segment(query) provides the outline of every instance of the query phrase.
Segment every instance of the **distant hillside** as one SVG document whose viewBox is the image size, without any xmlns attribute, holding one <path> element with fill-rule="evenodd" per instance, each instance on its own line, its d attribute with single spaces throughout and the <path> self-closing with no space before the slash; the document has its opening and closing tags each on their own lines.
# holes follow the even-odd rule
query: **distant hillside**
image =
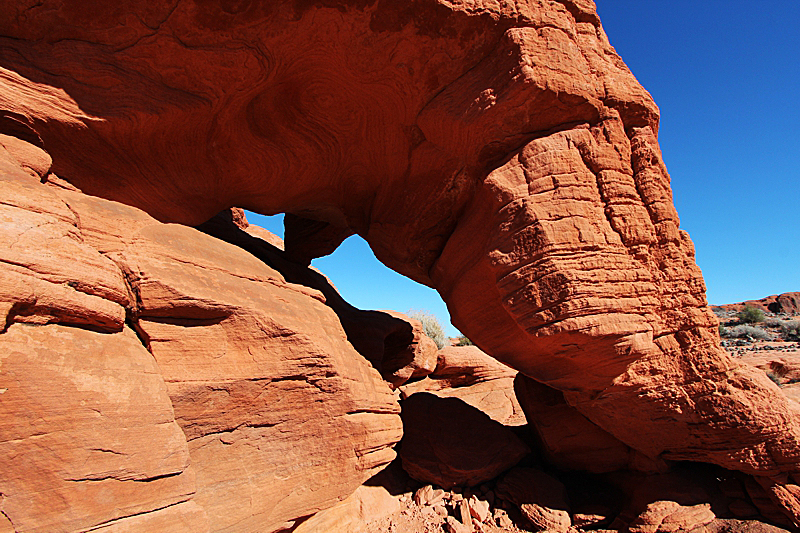
<svg viewBox="0 0 800 533">
<path fill-rule="evenodd" d="M 800 314 L 800 292 L 790 292 L 777 295 L 773 295 L 757 300 L 751 300 L 737 303 L 714 306 L 727 310 L 738 311 L 747 305 L 755 307 L 771 313 L 796 315 Z"/>
</svg>

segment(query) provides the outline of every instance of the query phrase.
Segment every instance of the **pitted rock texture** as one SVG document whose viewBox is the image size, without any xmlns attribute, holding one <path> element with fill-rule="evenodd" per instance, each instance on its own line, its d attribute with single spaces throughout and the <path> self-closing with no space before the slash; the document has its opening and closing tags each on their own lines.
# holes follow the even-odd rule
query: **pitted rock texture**
<svg viewBox="0 0 800 533">
<path fill-rule="evenodd" d="M 45 150 L 6 148 L 30 175 L 47 167 L 87 193 L 137 206 L 162 221 L 195 225 L 234 205 L 266 214 L 285 212 L 320 225 L 299 224 L 286 248 L 300 262 L 326 252 L 349 231 L 365 237 L 380 260 L 403 275 L 436 288 L 446 300 L 456 326 L 486 352 L 540 382 L 563 392 L 567 403 L 632 449 L 652 458 L 705 461 L 760 476 L 772 495 L 800 523 L 798 488 L 789 476 L 800 471 L 800 425 L 797 411 L 764 375 L 732 361 L 721 349 L 690 239 L 679 225 L 657 139 L 658 109 L 609 44 L 591 0 L 463 1 L 282 0 L 273 2 L 176 0 L 162 4 L 45 0 L 35 4 L 5 3 L 0 8 L 0 132 Z M 102 262 L 92 267 L 96 290 L 77 290 L 60 270 L 47 279 L 28 275 L 28 281 L 50 283 L 41 300 L 24 299 L 13 315 L 43 320 L 97 321 L 106 329 L 119 328 L 123 303 Z M 376 365 L 384 353 L 384 340 L 359 345 L 353 327 L 347 338 Z M 9 259 L 32 266 L 24 252 Z M 91 310 L 91 319 L 75 310 Z"/>
<path fill-rule="evenodd" d="M 338 318 L 318 290 L 286 281 L 282 274 L 240 248 L 184 226 L 162 224 L 136 208 L 43 184 L 9 157 L 0 159 L 0 247 L 3 331 L 0 335 L 0 400 L 4 407 L 0 423 L 2 512 L 13 531 L 58 532 L 87 531 L 274 531 L 342 500 L 396 456 L 392 448 L 402 435 L 398 402 L 377 371 L 349 344 Z"/>
</svg>

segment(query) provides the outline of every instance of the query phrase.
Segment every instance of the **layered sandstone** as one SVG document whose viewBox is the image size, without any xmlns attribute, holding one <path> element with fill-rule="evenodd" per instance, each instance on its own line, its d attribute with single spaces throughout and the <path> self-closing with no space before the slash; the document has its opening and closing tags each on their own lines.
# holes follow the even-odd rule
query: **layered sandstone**
<svg viewBox="0 0 800 533">
<path fill-rule="evenodd" d="M 338 318 L 319 290 L 287 281 L 281 273 L 245 251 L 188 227 L 160 223 L 138 209 L 40 183 L 20 160 L 8 157 L 0 157 L 0 202 L 3 332 L 0 336 L 0 397 L 5 407 L 0 423 L 2 513 L 13 531 L 55 532 L 60 531 L 274 531 L 338 502 L 395 457 L 392 445 L 401 438 L 399 407 L 388 385 L 349 342 Z"/>
<path fill-rule="evenodd" d="M 691 241 L 679 225 L 657 139 L 658 109 L 609 44 L 591 0 L 465 1 L 176 1 L 162 4 L 44 0 L 34 5 L 7 3 L 0 6 L 0 127 L 9 160 L 27 175 L 43 177 L 49 168 L 86 193 L 138 207 L 161 221 L 196 225 L 235 204 L 265 214 L 293 214 L 284 260 L 303 263 L 331 250 L 350 232 L 363 236 L 384 264 L 439 291 L 448 304 L 456 326 L 486 352 L 537 381 L 563 393 L 566 403 L 625 445 L 649 458 L 706 461 L 752 474 L 793 518 L 800 517 L 800 490 L 791 477 L 800 470 L 798 411 L 763 374 L 733 361 L 719 348 L 715 319 L 708 309 Z M 380 388 L 371 377 L 357 385 L 350 377 L 350 362 L 330 362 L 332 370 L 283 384 L 263 379 L 277 365 L 291 373 L 305 365 L 301 352 L 344 354 L 352 346 L 382 370 L 393 325 L 382 316 L 367 317 L 339 304 L 331 293 L 296 288 L 297 278 L 283 280 L 221 250 L 206 264 L 202 239 L 183 227 L 154 225 L 135 216 L 122 225 L 135 232 L 120 250 L 109 237 L 92 240 L 91 210 L 77 216 L 52 197 L 32 200 L 18 227 L 3 229 L 9 240 L 3 286 L 12 334 L 16 323 L 61 324 L 118 333 L 132 319 L 168 372 L 167 385 L 187 376 L 173 346 L 205 354 L 197 384 L 171 398 L 206 398 L 200 383 L 251 399 L 247 383 L 349 392 L 355 403 L 330 412 L 345 413 Z M 229 289 L 232 278 L 260 287 L 253 293 L 312 303 L 314 318 L 338 308 L 339 321 L 322 341 L 293 321 L 270 323 L 272 307 L 262 299 Z M 198 412 L 175 410 L 198 441 L 219 430 L 247 440 L 253 435 Z M 234 385 L 226 384 L 194 331 L 207 331 L 230 345 Z M 281 338 L 275 357 L 251 348 L 250 336 Z M 235 415 L 254 422 L 254 434 L 268 433 L 273 420 L 256 411 Z M 334 495 L 325 491 L 297 499 L 324 506 Z M 198 285 L 180 277 L 183 268 L 198 275 Z M 197 479 L 215 480 L 226 472 L 205 471 Z M 257 512 L 275 521 L 286 518 L 261 507 Z M 397 437 L 377 437 L 376 451 Z M 343 420 L 374 420 L 370 411 Z M 61 245 L 35 248 L 24 239 Z M 375 375 L 366 366 L 352 375 Z M 19 201 L 11 194 L 4 210 Z M 86 263 L 85 275 L 73 266 Z"/>
<path fill-rule="evenodd" d="M 474 346 L 448 346 L 439 351 L 436 366 L 426 378 L 401 387 L 402 396 L 406 398 L 418 392 L 428 392 L 440 397 L 455 397 L 486 414 L 492 419 L 506 426 L 519 426 L 527 423 L 525 416 L 514 392 L 514 379 L 518 372 L 500 363 Z"/>
</svg>

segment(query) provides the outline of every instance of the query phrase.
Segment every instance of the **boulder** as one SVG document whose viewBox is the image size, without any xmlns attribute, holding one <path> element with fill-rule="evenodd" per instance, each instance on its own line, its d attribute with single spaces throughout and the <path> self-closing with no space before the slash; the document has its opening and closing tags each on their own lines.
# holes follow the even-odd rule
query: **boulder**
<svg viewBox="0 0 800 533">
<path fill-rule="evenodd" d="M 197 489 L 196 474 L 185 435 L 175 418 L 167 387 L 158 365 L 129 327 L 115 333 L 103 333 L 72 326 L 14 323 L 0 337 L 0 388 L 4 414 L 0 420 L 0 491 L 3 495 L 2 512 L 13 525 L 12 531 L 62 533 L 115 526 L 123 528 L 146 522 L 156 524 L 180 524 L 199 532 L 209 532 L 208 518 L 203 509 L 191 503 Z"/>
<path fill-rule="evenodd" d="M 382 312 L 408 323 L 411 327 L 412 338 L 408 339 L 408 328 L 399 328 L 397 332 L 385 338 L 384 345 L 384 356 L 381 363 L 382 374 L 395 387 L 401 385 L 410 379 L 422 378 L 430 374 L 437 367 L 438 355 L 438 349 L 435 343 L 425 332 L 421 322 L 396 311 L 384 311 Z"/>
<path fill-rule="evenodd" d="M 399 404 L 381 376 L 350 344 L 339 319 L 320 290 L 287 281 L 280 272 L 244 250 L 188 227 L 161 223 L 135 208 L 43 183 L 5 161 L 0 168 L 0 237 L 6 244 L 2 249 L 3 331 L 0 335 L 0 390 L 8 408 L 0 421 L 5 474 L 0 481 L 4 514 L 16 530 L 44 532 L 103 531 L 274 531 L 343 500 L 396 456 L 391 447 L 402 437 Z"/>
<path fill-rule="evenodd" d="M 457 486 L 473 486 L 493 478 L 514 465 L 530 451 L 512 431 L 458 398 L 439 398 L 431 393 L 416 393 L 402 401 L 403 436 L 399 452 L 403 467 L 412 478 L 448 489 Z"/>
<path fill-rule="evenodd" d="M 672 501 L 657 501 L 648 505 L 646 510 L 641 514 L 630 524 L 629 529 L 630 533 L 667 533 L 688 532 L 710 523 L 715 519 L 715 515 L 708 504 L 701 504 L 693 506 L 684 506 Z"/>
<path fill-rule="evenodd" d="M 498 483 L 495 490 L 498 496 L 512 503 L 519 508 L 523 515 L 532 525 L 536 531 L 555 531 L 566 533 L 572 525 L 566 489 L 560 481 L 537 469 L 517 467 L 508 472 Z"/>
<path fill-rule="evenodd" d="M 435 370 L 425 379 L 401 386 L 402 395 L 405 399 L 416 392 L 428 392 L 440 397 L 455 397 L 485 413 L 491 418 L 507 426 L 518 426 L 526 423 L 525 417 L 514 393 L 514 378 L 518 373 L 494 359 L 474 346 L 449 346 L 439 351 Z"/>
<path fill-rule="evenodd" d="M 596 473 L 606 473 L 629 467 L 650 466 L 654 461 L 636 457 L 636 452 L 610 434 L 593 423 L 565 401 L 563 393 L 519 374 L 514 381 L 514 390 L 527 419 L 536 436 L 536 446 L 552 466 L 566 470 L 578 470 Z"/>
</svg>

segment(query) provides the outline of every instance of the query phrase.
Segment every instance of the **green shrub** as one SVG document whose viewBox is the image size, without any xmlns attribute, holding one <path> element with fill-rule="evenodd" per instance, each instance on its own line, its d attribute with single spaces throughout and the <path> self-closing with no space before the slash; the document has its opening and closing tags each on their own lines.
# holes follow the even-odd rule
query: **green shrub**
<svg viewBox="0 0 800 533">
<path fill-rule="evenodd" d="M 763 311 L 753 306 L 748 305 L 736 315 L 740 322 L 745 323 L 754 323 L 763 322 L 765 318 L 765 315 Z"/>
<path fill-rule="evenodd" d="M 436 344 L 438 349 L 441 349 L 448 345 L 448 340 L 440 323 L 437 317 L 430 312 L 418 310 L 408 310 L 407 315 L 411 318 L 418 320 L 422 323 L 423 329 L 427 336 L 431 338 Z"/>
<path fill-rule="evenodd" d="M 456 345 L 459 346 L 471 346 L 475 344 L 470 340 L 470 339 L 463 335 L 460 335 L 457 339 Z"/>
</svg>

